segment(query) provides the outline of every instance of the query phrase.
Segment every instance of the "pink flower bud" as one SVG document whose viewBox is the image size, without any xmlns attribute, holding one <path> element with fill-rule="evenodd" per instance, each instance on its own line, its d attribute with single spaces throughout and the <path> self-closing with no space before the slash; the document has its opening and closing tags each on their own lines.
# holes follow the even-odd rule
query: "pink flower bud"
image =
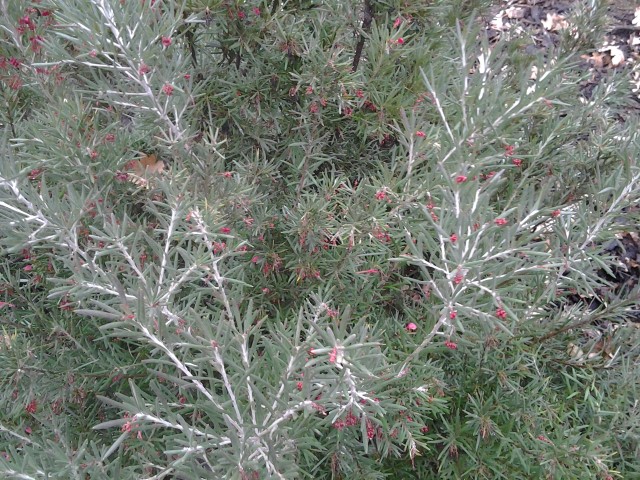
<svg viewBox="0 0 640 480">
<path fill-rule="evenodd" d="M 378 190 L 375 195 L 375 198 L 378 200 L 384 200 L 386 197 L 386 192 L 383 190 Z"/>
<path fill-rule="evenodd" d="M 334 346 L 332 350 L 329 355 L 329 362 L 332 363 L 336 363 L 338 355 L 338 352 L 337 347 Z"/>
</svg>

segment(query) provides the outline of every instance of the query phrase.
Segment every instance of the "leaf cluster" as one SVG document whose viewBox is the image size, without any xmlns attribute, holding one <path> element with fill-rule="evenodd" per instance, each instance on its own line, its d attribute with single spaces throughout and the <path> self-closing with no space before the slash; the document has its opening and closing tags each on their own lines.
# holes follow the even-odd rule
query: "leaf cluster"
<svg viewBox="0 0 640 480">
<path fill-rule="evenodd" d="M 507 42 L 491 43 L 481 27 L 482 2 L 240 2 L 138 2 L 51 0 L 29 7 L 6 5 L 0 41 L 1 65 L 0 257 L 0 399 L 0 473 L 6 478 L 320 478 L 630 478 L 638 473 L 638 373 L 637 285 L 618 282 L 623 268 L 609 248 L 635 225 L 640 180 L 636 120 L 618 121 L 624 75 L 613 76 L 588 99 L 581 98 L 580 43 L 567 38 L 548 57 L 524 55 Z"/>
</svg>

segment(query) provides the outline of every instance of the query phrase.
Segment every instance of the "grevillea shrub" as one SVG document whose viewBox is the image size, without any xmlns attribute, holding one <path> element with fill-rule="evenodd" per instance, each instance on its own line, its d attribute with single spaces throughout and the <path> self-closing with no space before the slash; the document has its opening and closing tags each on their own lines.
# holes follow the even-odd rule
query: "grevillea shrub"
<svg viewBox="0 0 640 480">
<path fill-rule="evenodd" d="M 552 49 L 532 56 L 517 39 L 491 43 L 484 28 L 487 5 L 472 2 L 278 1 L 3 1 L 0 74 L 0 223 L 1 229 L 0 476 L 10 479 L 181 479 L 634 478 L 638 473 L 638 330 L 633 323 L 639 293 L 633 282 L 618 282 L 623 268 L 611 247 L 636 227 L 640 152 L 635 118 L 620 119 L 628 88 L 625 69 L 607 77 L 586 97 L 580 85 L 590 72 L 576 61 L 594 35 L 600 6 Z"/>
</svg>

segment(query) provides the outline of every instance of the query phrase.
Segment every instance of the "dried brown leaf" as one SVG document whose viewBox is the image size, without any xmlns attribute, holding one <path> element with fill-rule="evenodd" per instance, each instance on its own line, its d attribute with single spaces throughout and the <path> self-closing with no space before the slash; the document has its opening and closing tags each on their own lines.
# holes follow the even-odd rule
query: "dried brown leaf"
<svg viewBox="0 0 640 480">
<path fill-rule="evenodd" d="M 547 13 L 546 20 L 540 20 L 544 28 L 549 31 L 554 32 L 568 28 L 569 24 L 565 17 L 556 13 Z"/>
<path fill-rule="evenodd" d="M 129 177 L 130 181 L 139 186 L 146 186 L 148 182 L 147 182 L 146 177 L 162 173 L 165 166 L 163 160 L 158 160 L 156 154 L 150 154 L 136 160 L 133 160 L 127 164 L 127 168 L 133 171 Z"/>
<path fill-rule="evenodd" d="M 581 55 L 581 58 L 590 63 L 593 67 L 598 68 L 603 68 L 607 66 L 611 65 L 611 56 L 607 54 L 599 52 L 595 52 L 590 55 Z"/>
</svg>

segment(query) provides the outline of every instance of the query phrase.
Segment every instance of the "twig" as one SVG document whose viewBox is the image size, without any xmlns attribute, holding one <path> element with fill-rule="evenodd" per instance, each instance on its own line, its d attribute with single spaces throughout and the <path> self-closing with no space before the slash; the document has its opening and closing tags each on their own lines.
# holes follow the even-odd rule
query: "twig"
<svg viewBox="0 0 640 480">
<path fill-rule="evenodd" d="M 371 5 L 370 0 L 364 0 L 364 16 L 362 24 L 362 32 L 359 39 L 356 49 L 353 62 L 352 69 L 353 73 L 357 70 L 361 57 L 364 46 L 365 40 L 365 34 L 369 31 L 373 18 L 373 10 Z"/>
</svg>

